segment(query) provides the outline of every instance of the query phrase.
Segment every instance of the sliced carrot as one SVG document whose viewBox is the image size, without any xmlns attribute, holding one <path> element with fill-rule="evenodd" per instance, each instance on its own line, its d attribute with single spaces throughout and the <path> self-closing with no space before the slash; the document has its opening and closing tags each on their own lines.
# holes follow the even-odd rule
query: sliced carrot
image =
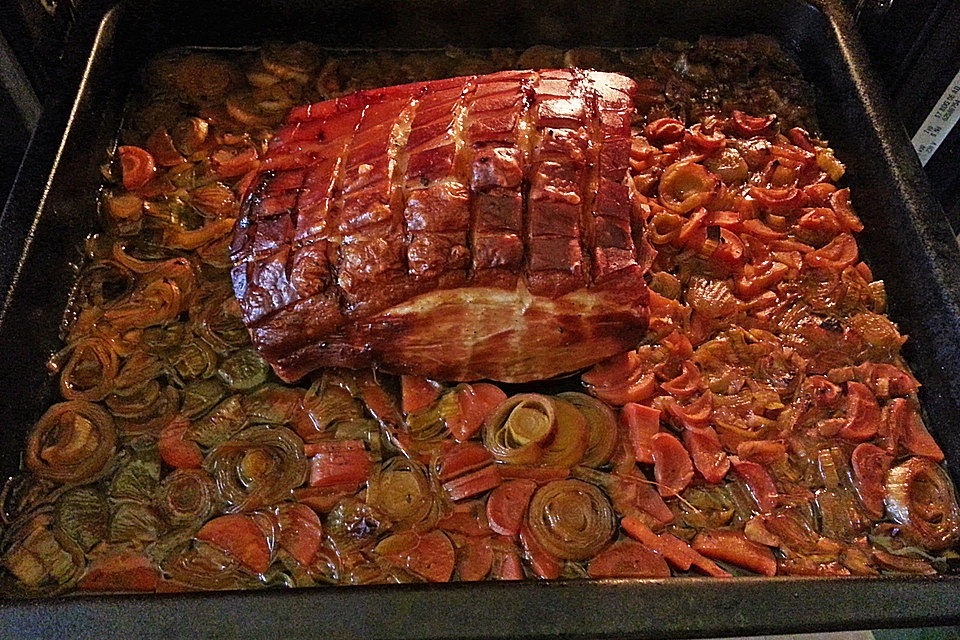
<svg viewBox="0 0 960 640">
<path fill-rule="evenodd" d="M 729 577 L 730 574 L 696 551 L 685 542 L 668 533 L 655 534 L 647 525 L 633 517 L 627 516 L 620 521 L 622 526 L 629 536 L 661 554 L 672 565 L 682 571 L 687 571 L 692 566 L 713 577 Z"/>
<path fill-rule="evenodd" d="M 756 501 L 762 513 L 768 513 L 776 507 L 779 501 L 779 496 L 773 479 L 766 468 L 754 462 L 744 461 L 735 456 L 731 456 L 730 459 L 739 478 L 744 482 Z"/>
<path fill-rule="evenodd" d="M 695 550 L 712 559 L 726 561 L 763 575 L 772 576 L 777 573 L 777 563 L 771 551 L 766 547 L 746 539 L 742 532 L 729 529 L 715 529 L 698 533 L 693 541 L 692 546 Z"/>
<path fill-rule="evenodd" d="M 403 418 L 395 398 L 384 390 L 371 371 L 354 373 L 358 384 L 360 397 L 368 409 L 379 422 L 389 425 L 398 426 L 403 424 Z"/>
<path fill-rule="evenodd" d="M 883 516 L 885 491 L 884 482 L 894 457 L 875 445 L 868 443 L 861 443 L 853 451 L 851 460 L 856 489 L 863 505 L 876 518 Z"/>
<path fill-rule="evenodd" d="M 453 415 L 447 416 L 446 421 L 448 427 L 455 440 L 461 442 L 468 440 L 479 430 L 485 420 L 507 397 L 505 393 L 494 385 L 485 383 L 477 383 L 469 385 L 462 385 L 455 391 L 457 406 L 457 410 Z"/>
<path fill-rule="evenodd" d="M 693 402 L 685 406 L 681 406 L 678 402 L 670 398 L 664 405 L 668 413 L 676 422 L 685 427 L 689 426 L 698 427 L 706 426 L 710 423 L 713 410 L 713 400 L 711 394 L 708 392 L 702 395 Z"/>
<path fill-rule="evenodd" d="M 309 483 L 311 487 L 326 487 L 344 485 L 351 485 L 356 489 L 366 481 L 372 468 L 372 461 L 361 440 L 340 440 L 305 445 L 305 453 L 312 456 L 311 462 Z"/>
<path fill-rule="evenodd" d="M 750 298 L 771 287 L 785 277 L 789 271 L 789 266 L 774 260 L 766 260 L 758 265 L 746 265 L 742 274 L 735 279 L 735 284 L 738 295 L 744 298 Z"/>
<path fill-rule="evenodd" d="M 931 459 L 936 462 L 943 462 L 944 454 L 922 422 L 919 412 L 913 408 L 909 401 L 905 399 L 898 399 L 891 403 L 890 419 L 898 423 L 899 442 L 906 450 L 915 455 Z"/>
<path fill-rule="evenodd" d="M 461 545 L 458 550 L 458 557 L 456 571 L 462 581 L 476 581 L 483 580 L 491 571 L 494 561 L 494 552 L 489 537 L 464 537 Z"/>
<path fill-rule="evenodd" d="M 494 545 L 494 555 L 492 567 L 490 573 L 492 579 L 514 581 L 524 579 L 524 573 L 520 555 L 514 544 L 510 541 L 506 539 L 496 539 Z"/>
<path fill-rule="evenodd" d="M 532 496 L 537 487 L 537 483 L 531 480 L 521 480 L 508 481 L 496 488 L 490 495 L 488 499 L 486 509 L 488 521 L 491 529 L 499 534 L 507 536 L 516 536 L 519 532 L 522 521 Z"/>
<path fill-rule="evenodd" d="M 546 484 L 555 480 L 561 480 L 569 477 L 570 473 L 569 469 L 563 468 L 535 467 L 527 467 L 522 465 L 506 464 L 498 463 L 497 466 L 501 477 L 506 480 L 511 479 L 520 479 L 531 480 L 540 485 Z"/>
<path fill-rule="evenodd" d="M 154 563 L 142 554 L 137 552 L 123 552 L 118 554 L 102 556 L 93 560 L 78 585 L 81 590 L 96 591 L 151 592 L 157 589 L 160 579 L 160 573 Z"/>
<path fill-rule="evenodd" d="M 656 391 L 656 379 L 652 372 L 645 371 L 636 351 L 630 351 L 613 356 L 601 362 L 582 375 L 582 379 L 592 395 L 615 406 L 621 406 L 629 402 L 642 402 L 652 397 Z"/>
<path fill-rule="evenodd" d="M 215 518 L 206 523 L 196 534 L 197 539 L 205 541 L 222 550 L 229 556 L 256 574 L 264 574 L 271 563 L 271 554 L 267 538 L 254 520 L 249 516 L 238 514 L 231 514 Z"/>
<path fill-rule="evenodd" d="M 666 525 L 676 518 L 658 492 L 649 481 L 642 477 L 631 474 L 621 475 L 613 474 L 611 485 L 608 490 L 618 512 L 630 513 L 633 509 L 651 517 L 656 521 Z"/>
<path fill-rule="evenodd" d="M 430 582 L 448 582 L 452 576 L 456 561 L 455 551 L 449 537 L 440 531 L 435 530 L 422 534 L 407 532 L 392 535 L 378 544 L 375 551 L 393 565 L 404 569 Z"/>
<path fill-rule="evenodd" d="M 643 131 L 645 137 L 651 142 L 661 145 L 677 142 L 684 138 L 685 130 L 683 123 L 676 119 L 672 118 L 660 118 L 647 124 Z"/>
<path fill-rule="evenodd" d="M 534 571 L 540 578 L 547 579 L 559 579 L 560 571 L 559 559 L 554 556 L 542 548 L 528 527 L 524 518 L 521 524 L 519 531 L 520 538 L 528 559 Z"/>
<path fill-rule="evenodd" d="M 654 462 L 650 444 L 651 438 L 660 431 L 660 421 L 661 411 L 628 401 L 622 408 L 619 417 L 621 428 L 626 430 L 631 445 L 637 462 L 652 464 Z"/>
<path fill-rule="evenodd" d="M 743 241 L 739 235 L 727 229 L 720 228 L 720 244 L 712 254 L 711 259 L 722 264 L 730 269 L 736 269 L 744 263 L 745 259 L 745 246 Z"/>
<path fill-rule="evenodd" d="M 858 252 L 855 239 L 848 233 L 844 233 L 837 236 L 826 245 L 821 248 L 806 254 L 803 259 L 809 266 L 817 268 L 841 269 L 857 262 Z"/>
<path fill-rule="evenodd" d="M 257 150 L 251 145 L 238 147 L 222 146 L 211 155 L 211 162 L 214 173 L 221 178 L 231 178 L 241 176 L 257 168 L 260 164 Z"/>
<path fill-rule="evenodd" d="M 305 504 L 301 503 L 284 503 L 277 508 L 277 513 L 280 529 L 278 545 L 288 553 L 302 566 L 310 566 L 314 561 L 321 547 L 323 532 L 321 521 L 314 510 Z"/>
<path fill-rule="evenodd" d="M 452 510 L 439 521 L 437 527 L 452 533 L 458 533 L 468 537 L 482 537 L 490 535 L 491 529 L 482 520 L 485 508 L 480 502 L 468 502 L 453 505 Z"/>
<path fill-rule="evenodd" d="M 744 221 L 740 224 L 743 230 L 759 238 L 767 240 L 781 239 L 786 237 L 785 233 L 779 232 L 771 229 L 759 219 L 749 219 Z"/>
<path fill-rule="evenodd" d="M 848 187 L 831 193 L 829 197 L 829 202 L 838 218 L 846 229 L 856 233 L 862 231 L 864 227 L 858 216 L 854 213 L 850 203 Z"/>
<path fill-rule="evenodd" d="M 174 142 L 167 129 L 160 127 L 147 139 L 146 146 L 158 165 L 165 167 L 175 166 L 185 162 L 185 158 L 181 155 L 174 145 Z"/>
<path fill-rule="evenodd" d="M 791 187 L 780 189 L 773 188 L 751 187 L 749 193 L 761 206 L 764 209 L 776 212 L 790 212 L 795 211 L 805 203 L 806 198 L 803 192 L 797 188 Z"/>
<path fill-rule="evenodd" d="M 355 481 L 347 484 L 333 485 L 321 487 L 303 487 L 294 489 L 294 498 L 298 501 L 321 513 L 329 512 L 342 498 L 356 493 L 358 487 Z"/>
<path fill-rule="evenodd" d="M 858 378 L 873 391 L 878 398 L 888 398 L 894 396 L 905 396 L 916 392 L 919 387 L 919 383 L 911 374 L 896 366 L 889 364 L 867 362 L 854 368 Z"/>
<path fill-rule="evenodd" d="M 475 471 L 493 462 L 495 457 L 481 445 L 474 442 L 463 442 L 455 445 L 439 457 L 436 464 L 439 479 L 443 482 L 469 472 Z"/>
<path fill-rule="evenodd" d="M 876 398 L 869 388 L 859 382 L 851 381 L 846 384 L 847 392 L 847 397 L 845 406 L 846 422 L 837 435 L 851 442 L 862 442 L 870 439 L 876 434 L 880 425 L 881 412 Z"/>
<path fill-rule="evenodd" d="M 625 539 L 611 544 L 594 557 L 588 565 L 588 575 L 593 578 L 665 578 L 670 577 L 671 573 L 667 564 L 660 554 L 641 543 L 634 540 Z"/>
<path fill-rule="evenodd" d="M 481 494 L 498 486 L 502 480 L 495 465 L 490 465 L 479 470 L 469 473 L 448 481 L 443 484 L 444 489 L 452 500 L 456 501 Z"/>
<path fill-rule="evenodd" d="M 705 427 L 686 427 L 683 432 L 683 442 L 689 452 L 695 468 L 706 481 L 712 483 L 718 483 L 723 480 L 730 468 L 730 462 L 713 427 L 707 426 Z"/>
<path fill-rule="evenodd" d="M 173 468 L 201 468 L 204 458 L 199 446 L 195 442 L 185 439 L 185 435 L 190 426 L 189 422 L 181 418 L 177 418 L 161 429 L 158 439 L 158 448 L 162 461 Z"/>
<path fill-rule="evenodd" d="M 772 114 L 763 117 L 751 116 L 739 110 L 733 110 L 730 125 L 736 134 L 746 137 L 753 137 L 767 132 L 772 124 L 776 121 L 776 115 Z"/>
<path fill-rule="evenodd" d="M 746 440 L 738 444 L 737 449 L 737 455 L 742 460 L 746 460 L 763 465 L 767 465 L 774 464 L 783 460 L 786 455 L 786 446 L 782 441 L 768 440 Z"/>
<path fill-rule="evenodd" d="M 661 384 L 661 389 L 674 396 L 685 396 L 695 392 L 699 389 L 701 377 L 698 367 L 692 361 L 686 360 L 681 365 L 683 370 L 681 374 L 670 380 Z"/>
<path fill-rule="evenodd" d="M 143 186 L 153 178 L 156 170 L 154 159 L 148 151 L 136 146 L 122 146 L 118 148 L 121 165 L 123 186 L 129 190 L 136 190 Z"/>
<path fill-rule="evenodd" d="M 657 433 L 650 440 L 652 454 L 654 459 L 654 473 L 658 484 L 657 489 L 661 496 L 666 497 L 678 495 L 687 487 L 693 478 L 693 466 L 689 454 L 676 437 L 667 433 Z"/>
<path fill-rule="evenodd" d="M 440 396 L 441 390 L 439 383 L 422 377 L 403 375 L 401 381 L 402 410 L 406 415 L 427 408 Z"/>
</svg>

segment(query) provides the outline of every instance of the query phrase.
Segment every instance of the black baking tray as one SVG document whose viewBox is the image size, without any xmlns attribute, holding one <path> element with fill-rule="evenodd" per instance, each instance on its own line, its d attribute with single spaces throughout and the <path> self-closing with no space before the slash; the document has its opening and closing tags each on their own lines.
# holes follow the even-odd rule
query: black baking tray
<svg viewBox="0 0 960 640">
<path fill-rule="evenodd" d="M 210 2 L 102 2 L 87 0 L 73 26 L 55 100 L 46 108 L 0 222 L 0 359 L 0 474 L 16 473 L 27 430 L 54 395 L 45 360 L 59 347 L 58 330 L 80 256 L 76 248 L 95 227 L 99 165 L 107 160 L 119 127 L 123 104 L 143 64 L 152 54 L 176 46 L 240 47 L 270 40 L 312 40 L 328 47 L 413 48 L 449 45 L 468 47 L 555 45 L 645 46 L 664 36 L 690 40 L 704 34 L 731 36 L 759 33 L 773 36 L 796 61 L 816 91 L 818 116 L 824 133 L 849 169 L 846 179 L 866 228 L 859 241 L 867 262 L 887 284 L 891 317 L 912 337 L 904 352 L 923 385 L 920 394 L 933 433 L 945 452 L 953 479 L 960 479 L 960 252 L 903 130 L 887 115 L 850 17 L 835 0 L 651 0 L 636 2 L 604 0 L 306 2 L 302 0 Z M 960 575 L 926 578 L 699 578 L 384 586 L 173 595 L 81 596 L 40 600 L 0 600 L 0 638 L 204 637 L 209 638 L 664 638 L 960 623 Z"/>
</svg>

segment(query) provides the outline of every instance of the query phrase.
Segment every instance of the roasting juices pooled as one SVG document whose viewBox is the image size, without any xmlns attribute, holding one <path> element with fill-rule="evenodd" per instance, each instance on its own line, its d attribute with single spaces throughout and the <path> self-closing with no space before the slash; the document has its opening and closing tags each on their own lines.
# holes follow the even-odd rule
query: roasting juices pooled
<svg viewBox="0 0 960 640">
<path fill-rule="evenodd" d="M 146 592 L 491 579 L 662 578 L 671 576 L 932 574 L 956 570 L 960 515 L 941 451 L 923 424 L 915 380 L 899 354 L 905 338 L 885 315 L 885 291 L 860 257 L 855 235 L 864 228 L 840 182 L 844 169 L 817 131 L 798 71 L 768 40 L 758 38 L 670 42 L 640 50 L 327 51 L 305 43 L 267 46 L 254 53 L 169 52 L 150 63 L 128 111 L 114 164 L 103 168 L 102 232 L 90 237 L 63 331 L 64 348 L 51 359 L 61 395 L 39 418 L 28 438 L 24 472 L 4 489 L 0 563 L 6 593 L 35 596 L 67 592 Z"/>
</svg>

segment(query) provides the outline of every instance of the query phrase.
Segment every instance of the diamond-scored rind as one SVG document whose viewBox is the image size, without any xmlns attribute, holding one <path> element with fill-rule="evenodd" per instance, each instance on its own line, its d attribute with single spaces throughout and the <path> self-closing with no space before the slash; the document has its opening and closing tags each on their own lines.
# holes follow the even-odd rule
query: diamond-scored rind
<svg viewBox="0 0 960 640">
<path fill-rule="evenodd" d="M 449 379 L 533 380 L 580 368 L 635 344 L 646 325 L 646 288 L 633 241 L 636 224 L 626 183 L 635 83 L 622 75 L 575 69 L 511 71 L 377 89 L 294 109 L 274 140 L 244 202 L 231 247 L 234 288 L 254 343 L 283 379 L 294 380 L 318 366 L 379 366 L 391 371 Z"/>
</svg>

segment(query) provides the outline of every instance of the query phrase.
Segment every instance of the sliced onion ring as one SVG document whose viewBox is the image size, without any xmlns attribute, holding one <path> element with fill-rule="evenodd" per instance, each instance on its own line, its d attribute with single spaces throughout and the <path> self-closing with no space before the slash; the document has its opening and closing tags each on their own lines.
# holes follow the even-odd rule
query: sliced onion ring
<svg viewBox="0 0 960 640">
<path fill-rule="evenodd" d="M 218 496 L 215 482 L 207 472 L 200 469 L 179 469 L 165 477 L 158 490 L 157 505 L 160 512 L 168 522 L 176 526 L 198 525 L 214 514 Z"/>
<path fill-rule="evenodd" d="M 581 466 L 598 467 L 608 462 L 612 456 L 618 439 L 617 416 L 610 407 L 603 402 L 589 395 L 578 392 L 566 392 L 558 394 L 557 398 L 574 405 L 586 419 L 589 429 L 589 436 L 587 448 L 580 462 Z"/>
<path fill-rule="evenodd" d="M 596 486 L 580 480 L 568 479 L 552 482 L 538 489 L 531 500 L 527 516 L 528 527 L 541 546 L 549 553 L 563 559 L 581 561 L 592 557 L 605 547 L 615 532 L 613 509 L 609 500 Z"/>
<path fill-rule="evenodd" d="M 887 473 L 885 502 L 887 510 L 897 523 L 905 526 L 907 534 L 915 537 L 920 544 L 931 550 L 941 550 L 949 548 L 960 536 L 960 514 L 951 483 L 941 468 L 929 460 L 921 457 L 913 457 L 892 469 Z"/>
<path fill-rule="evenodd" d="M 498 461 L 520 464 L 534 464 L 540 459 L 544 447 L 553 437 L 556 426 L 556 408 L 552 398 L 538 394 L 520 394 L 510 398 L 499 406 L 486 420 L 483 429 L 483 440 L 486 447 Z"/>
<path fill-rule="evenodd" d="M 27 445 L 26 464 L 36 475 L 61 483 L 79 482 L 90 478 L 99 472 L 115 452 L 117 436 L 113 418 L 100 406 L 80 400 L 54 404 L 38 421 L 31 433 Z"/>
<path fill-rule="evenodd" d="M 367 491 L 367 503 L 385 516 L 393 523 L 405 528 L 416 527 L 428 529 L 434 525 L 439 516 L 439 507 L 436 502 L 434 489 L 431 484 L 425 467 L 421 463 L 396 455 L 374 471 L 370 478 Z"/>
<path fill-rule="evenodd" d="M 218 446 L 211 452 L 204 463 L 207 470 L 215 480 L 222 496 L 231 506 L 230 512 L 253 510 L 273 504 L 291 496 L 293 490 L 303 484 L 307 476 L 308 464 L 304 454 L 302 440 L 292 431 L 284 427 L 257 425 L 243 430 Z"/>
</svg>

